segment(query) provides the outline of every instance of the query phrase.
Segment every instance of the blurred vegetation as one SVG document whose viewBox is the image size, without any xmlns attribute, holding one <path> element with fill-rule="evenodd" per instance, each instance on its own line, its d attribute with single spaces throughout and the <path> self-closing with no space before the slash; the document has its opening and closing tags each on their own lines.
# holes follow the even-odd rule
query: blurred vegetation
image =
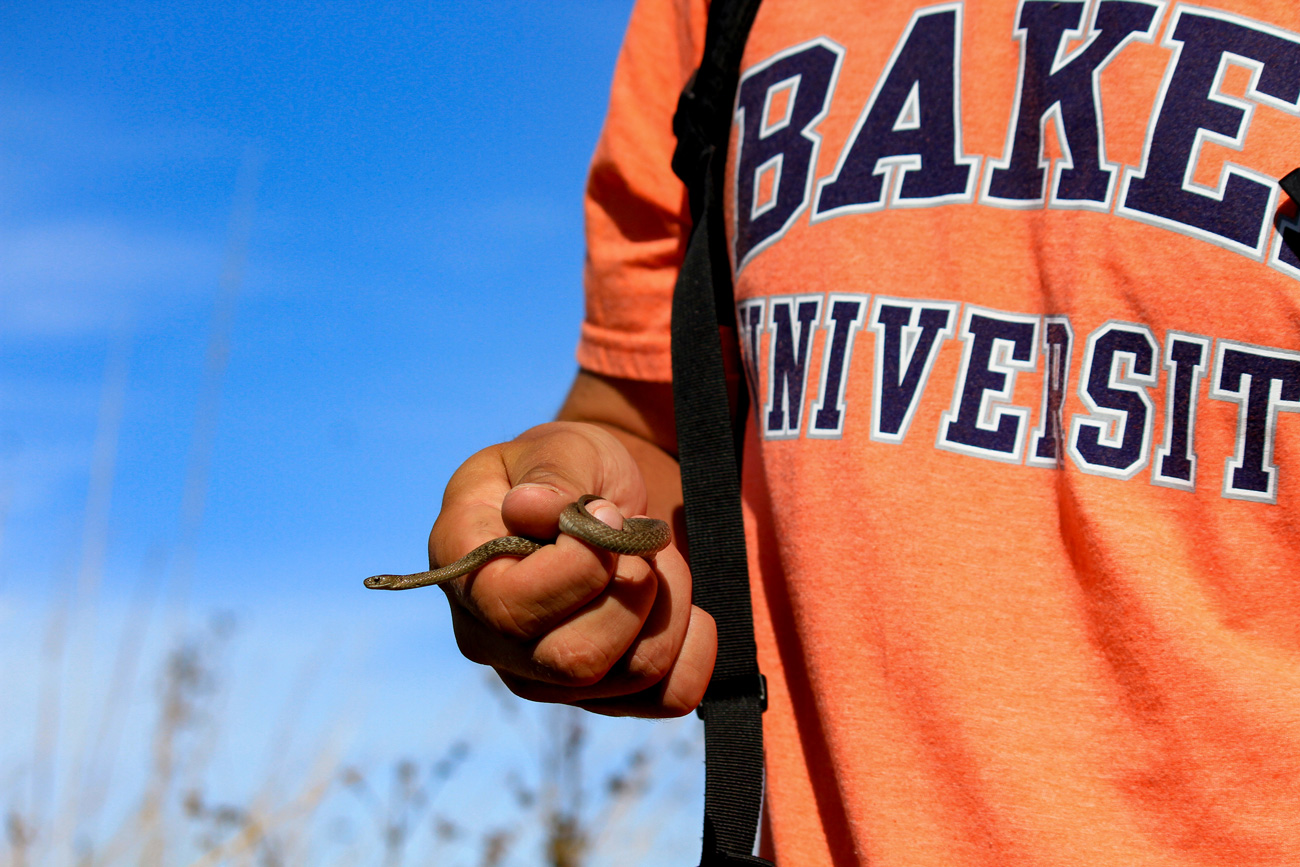
<svg viewBox="0 0 1300 867">
<path fill-rule="evenodd" d="M 507 720 L 535 760 L 532 766 L 502 765 L 495 755 L 500 743 L 456 739 L 444 745 L 438 755 L 405 758 L 368 768 L 342 761 L 328 742 L 313 746 L 314 761 L 288 780 L 281 769 L 266 769 L 267 781 L 244 800 L 223 800 L 213 795 L 211 781 L 220 770 L 217 744 L 227 735 L 226 694 L 232 677 L 228 659 L 238 631 L 232 618 L 221 616 L 173 645 L 156 664 L 154 718 L 146 752 L 125 759 L 148 765 L 143 774 L 115 766 L 124 750 L 112 737 L 93 739 L 101 753 L 82 756 L 83 771 L 64 776 L 74 783 L 55 785 L 54 756 L 77 751 L 46 736 L 73 697 L 58 683 L 38 710 L 38 749 L 29 764 L 8 777 L 20 783 L 0 792 L 5 827 L 0 865 L 68 865 L 72 867 L 203 865 L 384 865 L 426 864 L 501 867 L 512 864 L 581 867 L 595 863 L 656 864 L 649 835 L 627 835 L 628 827 L 655 827 L 663 808 L 648 798 L 657 773 L 680 777 L 698 771 L 698 743 L 653 722 L 643 724 L 644 740 L 620 745 L 618 756 L 594 755 L 588 715 L 572 708 L 527 705 L 496 685 L 470 713 Z M 102 724 L 124 718 L 125 690 L 109 690 L 104 705 L 82 709 Z M 499 774 L 490 804 L 475 803 L 462 795 L 486 773 Z M 133 803 L 116 818 L 110 807 Z M 680 834 L 694 838 L 694 826 L 680 828 Z M 46 654 L 63 655 L 47 640 Z"/>
<path fill-rule="evenodd" d="M 698 728 L 642 722 L 625 743 L 593 746 L 591 719 L 575 709 L 523 704 L 497 683 L 457 713 L 475 735 L 441 744 L 436 753 L 361 763 L 345 761 L 342 733 L 308 734 L 300 696 L 286 697 L 284 708 L 257 707 L 258 713 L 284 712 L 265 762 L 250 756 L 254 746 L 230 719 L 229 687 L 267 674 L 265 659 L 236 670 L 229 661 L 240 633 L 232 616 L 217 616 L 199 628 L 184 626 L 203 517 L 211 458 L 258 182 L 260 158 L 250 150 L 240 168 L 186 464 L 177 541 L 140 569 L 137 590 L 119 624 L 107 622 L 99 593 L 107 549 L 118 440 L 128 382 L 131 336 L 125 324 L 110 350 L 91 459 L 79 566 L 40 584 L 59 589 L 46 623 L 27 617 L 44 638 L 11 642 L 10 669 L 25 674 L 9 685 L 38 683 L 32 696 L 6 697 L 5 728 L 24 732 L 0 753 L 0 867 L 168 867 L 182 865 L 266 867 L 429 864 L 467 867 L 633 865 L 665 864 L 655 842 L 666 824 L 693 849 L 699 834 L 696 799 L 702 788 L 702 748 Z M 134 696 L 142 671 L 155 679 L 147 732 Z M 484 718 L 515 727 L 515 757 L 503 762 L 499 727 L 473 725 Z M 170 641 L 151 649 L 155 606 L 171 612 Z M 250 793 L 226 795 L 232 769 L 257 779 Z M 0 484 L 0 541 L 7 494 Z M 114 628 L 117 639 L 99 640 L 104 630 Z M 0 596 L 0 608 L 24 596 Z M 310 758 L 296 765 L 288 757 L 303 754 Z M 691 823 L 679 821 L 683 803 Z"/>
</svg>

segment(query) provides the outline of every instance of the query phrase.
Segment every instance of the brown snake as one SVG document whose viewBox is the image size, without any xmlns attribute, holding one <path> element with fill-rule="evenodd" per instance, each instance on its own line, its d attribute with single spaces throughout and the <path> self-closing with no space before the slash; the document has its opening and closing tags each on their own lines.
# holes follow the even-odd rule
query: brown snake
<svg viewBox="0 0 1300 867">
<path fill-rule="evenodd" d="M 670 542 L 670 529 L 664 521 L 648 518 L 626 518 L 620 531 L 594 518 L 585 508 L 589 502 L 602 498 L 587 494 L 565 507 L 559 518 L 559 529 L 562 534 L 569 535 L 612 553 L 647 557 L 663 549 Z M 504 536 L 492 540 L 474 549 L 459 560 L 437 569 L 404 575 L 376 575 L 365 579 L 364 584 L 369 589 L 401 590 L 438 584 L 475 571 L 491 559 L 500 556 L 525 556 L 539 550 L 544 543 L 518 536 Z"/>
</svg>

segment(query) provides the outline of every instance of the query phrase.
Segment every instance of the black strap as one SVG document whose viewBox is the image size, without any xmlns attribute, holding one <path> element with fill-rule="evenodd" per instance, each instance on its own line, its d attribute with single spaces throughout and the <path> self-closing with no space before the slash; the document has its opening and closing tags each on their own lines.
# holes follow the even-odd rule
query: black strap
<svg viewBox="0 0 1300 867">
<path fill-rule="evenodd" d="M 1300 168 L 1296 168 L 1278 181 L 1279 185 L 1296 204 L 1300 207 Z M 1284 229 L 1282 233 L 1283 240 L 1296 256 L 1300 257 L 1300 231 Z"/>
<path fill-rule="evenodd" d="M 1279 181 L 1279 185 L 1295 202 L 1300 203 L 1300 167 L 1290 172 Z"/>
<path fill-rule="evenodd" d="M 673 121 L 677 143 L 672 162 L 673 170 L 685 183 L 690 194 L 692 216 L 698 225 L 706 190 L 706 173 L 715 152 L 726 153 L 743 50 L 760 3 L 756 0 L 711 0 L 703 56 L 700 66 L 681 94 Z"/>
<path fill-rule="evenodd" d="M 694 226 L 675 289 L 672 314 L 672 349 L 674 398 L 687 532 L 694 585 L 693 601 L 713 616 L 718 628 L 718 656 L 710 686 L 698 711 L 705 724 L 706 768 L 703 867 L 770 864 L 751 855 L 757 835 L 763 795 L 763 749 L 761 715 L 766 706 L 765 684 L 757 666 L 740 495 L 739 448 L 734 428 L 720 329 L 734 322 L 730 261 L 726 249 L 721 186 L 741 57 L 759 0 L 713 0 L 710 7 L 703 62 L 680 98 L 673 128 L 679 139 L 672 166 L 689 190 Z M 739 352 L 734 336 L 725 342 L 726 352 Z M 746 411 L 737 411 L 742 429 Z"/>
</svg>

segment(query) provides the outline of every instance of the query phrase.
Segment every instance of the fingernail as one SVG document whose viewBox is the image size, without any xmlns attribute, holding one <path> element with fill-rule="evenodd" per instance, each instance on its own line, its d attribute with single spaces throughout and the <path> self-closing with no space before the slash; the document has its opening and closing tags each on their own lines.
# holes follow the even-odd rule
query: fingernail
<svg viewBox="0 0 1300 867">
<path fill-rule="evenodd" d="M 616 529 L 621 529 L 623 524 L 623 517 L 616 507 L 606 501 L 599 505 L 590 513 L 596 518 L 607 525 Z"/>
</svg>

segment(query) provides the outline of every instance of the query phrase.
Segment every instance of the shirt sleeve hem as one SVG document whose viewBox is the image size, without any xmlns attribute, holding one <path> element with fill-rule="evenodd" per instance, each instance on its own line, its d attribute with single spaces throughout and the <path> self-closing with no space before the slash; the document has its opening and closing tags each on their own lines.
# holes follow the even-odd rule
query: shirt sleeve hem
<svg viewBox="0 0 1300 867">
<path fill-rule="evenodd" d="M 588 323 L 583 323 L 576 354 L 579 365 L 586 370 L 612 377 L 652 382 L 672 382 L 670 338 L 665 334 L 639 335 L 617 332 Z"/>
</svg>

